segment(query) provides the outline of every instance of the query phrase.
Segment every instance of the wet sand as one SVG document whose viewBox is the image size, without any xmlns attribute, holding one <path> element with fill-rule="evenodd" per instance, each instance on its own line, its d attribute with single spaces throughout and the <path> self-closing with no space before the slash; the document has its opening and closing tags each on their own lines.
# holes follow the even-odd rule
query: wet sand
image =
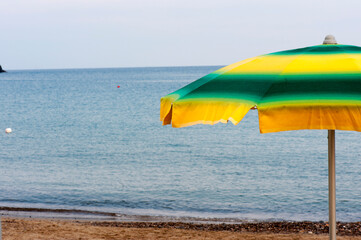
<svg viewBox="0 0 361 240">
<path fill-rule="evenodd" d="M 20 240 L 37 239 L 101 239 L 203 239 L 243 239 L 247 240 L 260 239 L 278 239 L 282 240 L 291 239 L 329 239 L 327 234 L 328 228 L 327 223 L 297 222 L 273 222 L 230 224 L 205 224 L 174 222 L 124 222 L 73 220 L 20 218 L 8 217 L 2 217 L 2 231 L 4 240 L 16 239 Z M 338 239 L 343 240 L 361 240 L 361 223 L 339 223 Z"/>
</svg>

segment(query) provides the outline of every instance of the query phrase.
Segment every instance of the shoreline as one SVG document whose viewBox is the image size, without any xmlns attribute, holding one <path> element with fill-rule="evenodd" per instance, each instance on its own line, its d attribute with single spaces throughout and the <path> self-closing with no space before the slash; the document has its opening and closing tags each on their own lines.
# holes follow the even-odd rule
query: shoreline
<svg viewBox="0 0 361 240">
<path fill-rule="evenodd" d="M 295 234 L 303 233 L 320 234 L 328 234 L 328 223 L 323 221 L 316 222 L 308 221 L 250 221 L 238 219 L 218 218 L 214 218 L 176 217 L 138 215 L 119 214 L 108 212 L 92 211 L 72 209 L 55 209 L 33 208 L 11 207 L 0 207 L 0 216 L 3 221 L 7 219 L 30 220 L 61 221 L 76 222 L 101 227 L 132 228 L 142 228 L 163 229 L 167 228 L 176 229 L 182 229 L 200 231 L 222 231 L 237 232 L 260 233 Z M 338 234 L 342 236 L 361 236 L 361 222 L 337 222 Z"/>
<path fill-rule="evenodd" d="M 2 206 L 0 209 L 0 216 L 5 217 L 35 218 L 44 219 L 59 219 L 82 220 L 107 221 L 116 222 L 174 222 L 197 223 L 213 223 L 220 224 L 224 223 L 229 224 L 249 222 L 258 222 L 255 220 L 249 220 L 234 218 L 218 218 L 214 217 L 204 218 L 200 217 L 180 216 L 149 215 L 135 214 L 128 214 L 90 210 L 71 209 L 49 208 L 18 207 L 8 207 Z"/>
</svg>

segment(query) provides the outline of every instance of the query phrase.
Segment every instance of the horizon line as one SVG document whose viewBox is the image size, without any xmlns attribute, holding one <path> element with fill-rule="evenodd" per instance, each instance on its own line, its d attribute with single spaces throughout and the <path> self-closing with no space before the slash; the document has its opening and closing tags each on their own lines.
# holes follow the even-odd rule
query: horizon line
<svg viewBox="0 0 361 240">
<path fill-rule="evenodd" d="M 214 66 L 215 67 L 220 66 L 220 67 L 225 66 L 227 65 L 174 65 L 166 66 L 162 65 L 164 66 L 139 66 L 119 67 L 82 67 L 66 68 L 68 67 L 62 68 L 30 68 L 16 69 L 12 69 L 2 68 L 6 71 L 17 71 L 36 70 L 71 70 L 90 69 L 110 69 L 129 68 L 163 68 L 182 67 L 210 67 Z"/>
</svg>

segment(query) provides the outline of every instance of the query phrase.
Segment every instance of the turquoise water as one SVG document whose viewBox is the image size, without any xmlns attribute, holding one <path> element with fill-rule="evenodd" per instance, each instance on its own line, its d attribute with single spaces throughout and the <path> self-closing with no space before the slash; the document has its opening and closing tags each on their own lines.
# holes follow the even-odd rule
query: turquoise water
<svg viewBox="0 0 361 240">
<path fill-rule="evenodd" d="M 161 97 L 221 67 L 220 66 L 204 67 L 125 68 L 113 69 L 29 70 L 8 72 L 0 75 L 1 94 L 0 137 L 0 206 L 91 210 L 138 215 L 215 218 L 233 218 L 253 220 L 306 220 L 319 221 L 328 219 L 327 131 L 298 131 L 268 134 L 259 134 L 257 111 L 250 111 L 240 125 L 220 124 L 214 126 L 200 125 L 179 129 L 163 126 L 159 120 L 159 103 Z M 341 221 L 361 221 L 361 194 L 360 133 L 337 131 L 336 136 L 337 208 L 337 219 Z M 14 131 L 10 134 L 4 134 L 8 126 Z"/>
</svg>

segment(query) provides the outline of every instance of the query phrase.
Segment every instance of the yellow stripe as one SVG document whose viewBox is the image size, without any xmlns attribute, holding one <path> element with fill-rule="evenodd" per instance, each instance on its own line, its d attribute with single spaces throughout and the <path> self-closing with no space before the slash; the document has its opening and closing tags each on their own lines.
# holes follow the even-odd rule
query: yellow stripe
<svg viewBox="0 0 361 240">
<path fill-rule="evenodd" d="M 315 55 L 309 54 L 311 55 L 266 55 L 257 57 L 236 63 L 222 69 L 223 71 L 228 70 L 227 74 L 250 74 L 254 73 L 275 74 L 277 73 L 288 74 L 327 73 L 348 73 L 359 72 L 361 68 L 361 54 L 339 54 Z"/>
<path fill-rule="evenodd" d="M 222 74 L 226 72 L 230 71 L 240 66 L 240 65 L 244 65 L 255 60 L 260 57 L 255 57 L 247 59 L 246 59 L 229 65 L 215 71 L 214 73 L 217 74 Z"/>
<path fill-rule="evenodd" d="M 239 123 L 254 104 L 250 103 L 229 102 L 217 101 L 208 101 L 209 102 L 191 101 L 186 102 L 184 101 L 180 102 L 176 102 L 173 104 L 172 115 L 172 127 L 183 127 L 202 123 L 203 124 L 209 124 L 213 125 L 219 122 L 226 123 L 230 121 L 235 125 Z"/>
<path fill-rule="evenodd" d="M 303 73 L 335 73 L 339 72 L 343 73 L 352 72 L 359 72 L 360 70 L 359 66 L 356 63 L 354 59 L 357 58 L 361 59 L 361 54 L 353 54 L 351 59 L 348 54 L 331 54 L 329 55 L 304 55 L 294 60 L 283 70 L 282 74 Z"/>
<path fill-rule="evenodd" d="M 261 56 L 250 59 L 247 60 L 249 61 L 242 61 L 233 65 L 233 69 L 224 74 L 255 74 L 253 73 L 276 74 L 281 73 L 286 66 L 298 56 L 293 55 L 279 56 L 270 56 L 264 55 L 266 56 Z"/>
<path fill-rule="evenodd" d="M 322 107 L 331 106 L 361 106 L 361 100 L 345 99 L 330 99 L 332 98 L 326 99 L 306 99 L 298 100 L 294 99 L 284 100 L 284 98 L 279 99 L 278 101 L 275 97 L 272 101 L 264 103 L 260 103 L 257 105 L 259 109 L 267 108 L 284 107 L 296 107 L 301 108 L 315 106 L 324 106 Z M 337 97 L 336 94 L 335 97 Z"/>
<path fill-rule="evenodd" d="M 163 121 L 163 125 L 165 125 L 170 124 L 171 120 L 171 111 L 172 105 L 175 100 L 179 98 L 179 95 L 177 94 L 171 94 L 167 96 L 161 98 L 160 111 L 160 121 Z"/>
<path fill-rule="evenodd" d="M 276 108 L 278 107 L 270 108 L 266 108 L 258 109 L 259 113 L 259 124 L 261 133 L 266 133 L 284 131 L 308 129 L 319 129 L 344 130 L 361 131 L 361 108 L 360 106 L 338 106 L 332 107 L 328 106 L 322 107 L 314 106 L 304 107 L 305 108 L 298 107 Z"/>
</svg>

